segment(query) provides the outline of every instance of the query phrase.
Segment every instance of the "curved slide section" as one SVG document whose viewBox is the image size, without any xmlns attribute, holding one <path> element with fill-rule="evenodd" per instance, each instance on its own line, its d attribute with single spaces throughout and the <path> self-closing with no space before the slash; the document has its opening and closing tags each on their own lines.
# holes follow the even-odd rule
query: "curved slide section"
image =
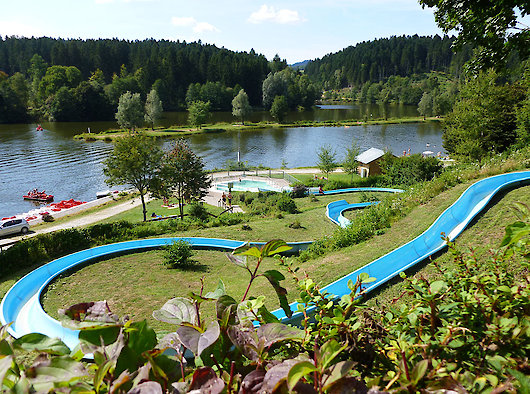
<svg viewBox="0 0 530 394">
<path fill-rule="evenodd" d="M 377 201 L 373 202 L 355 203 L 350 204 L 343 200 L 339 200 L 328 204 L 326 211 L 326 216 L 335 224 L 345 228 L 351 223 L 342 213 L 347 210 L 363 208 L 380 203 Z M 354 188 L 340 189 L 325 191 L 322 193 L 314 193 L 317 194 L 330 195 L 357 192 L 376 192 L 399 193 L 405 192 L 401 189 L 386 188 L 368 187 L 361 187 L 359 188 Z"/>
<path fill-rule="evenodd" d="M 385 283 L 400 273 L 404 271 L 445 247 L 447 243 L 440 237 L 443 231 L 451 242 L 458 236 L 479 212 L 483 210 L 495 194 L 506 188 L 530 183 L 530 171 L 503 174 L 483 179 L 471 185 L 464 192 L 451 206 L 444 211 L 426 231 L 411 241 L 366 265 L 326 286 L 321 289 L 338 298 L 351 292 L 347 285 L 349 280 L 355 282 L 359 274 L 364 272 L 377 279 L 365 288 L 366 292 L 372 291 Z M 284 311 L 280 309 L 273 312 L 280 319 L 287 320 Z M 289 320 L 295 321 L 301 318 L 300 313 L 296 313 Z M 290 308 L 293 312 L 297 311 L 297 304 L 293 303 Z"/>
<path fill-rule="evenodd" d="M 350 204 L 345 200 L 339 200 L 328 204 L 326 210 L 326 216 L 334 223 L 344 228 L 348 226 L 350 222 L 347 218 L 343 216 L 343 212 L 347 210 L 358 209 L 364 208 L 370 206 L 380 203 L 380 201 L 376 201 L 360 203 L 354 203 Z"/>
<path fill-rule="evenodd" d="M 69 348 L 74 348 L 78 342 L 78 332 L 63 327 L 59 322 L 48 315 L 43 309 L 40 300 L 42 293 L 48 284 L 56 277 L 62 273 L 78 265 L 85 264 L 100 258 L 108 258 L 115 255 L 159 248 L 178 240 L 184 240 L 190 243 L 196 250 L 200 248 L 231 251 L 245 244 L 245 242 L 240 241 L 212 238 L 159 238 L 130 241 L 100 246 L 74 253 L 55 260 L 32 271 L 13 285 L 4 297 L 0 305 L 0 319 L 3 325 L 13 322 L 8 330 L 11 335 L 17 338 L 29 333 L 37 332 L 53 337 L 59 337 Z M 311 242 L 295 242 L 289 244 L 295 250 L 300 250 L 308 246 Z M 260 245 L 264 244 L 255 241 L 254 245 Z"/>
</svg>

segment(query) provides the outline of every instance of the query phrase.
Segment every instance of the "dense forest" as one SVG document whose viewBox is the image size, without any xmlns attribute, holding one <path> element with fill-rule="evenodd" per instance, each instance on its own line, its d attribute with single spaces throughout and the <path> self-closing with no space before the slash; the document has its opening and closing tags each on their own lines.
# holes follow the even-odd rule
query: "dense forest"
<svg viewBox="0 0 530 394">
<path fill-rule="evenodd" d="M 153 40 L 133 41 L 100 39 L 96 40 L 68 40 L 48 38 L 36 38 L 0 37 L 0 123 L 27 121 L 31 119 L 44 119 L 61 121 L 81 121 L 113 119 L 120 96 L 126 92 L 139 93 L 144 101 L 149 92 L 155 88 L 165 111 L 184 109 L 194 101 L 209 101 L 213 110 L 230 110 L 232 100 L 242 88 L 248 96 L 251 105 L 270 109 L 276 97 L 284 96 L 286 106 L 292 110 L 310 107 L 324 90 L 324 98 L 352 100 L 371 103 L 398 103 L 419 106 L 422 115 L 442 115 L 450 111 L 456 97 L 463 66 L 472 56 L 472 49 L 466 45 L 456 54 L 450 49 L 455 39 L 447 36 L 421 37 L 416 35 L 386 38 L 362 43 L 307 63 L 303 71 L 288 66 L 278 55 L 271 61 L 254 52 L 236 52 L 199 42 L 191 43 Z"/>
<path fill-rule="evenodd" d="M 60 104 L 52 102 L 61 88 L 68 88 L 61 91 L 62 101 L 68 100 L 73 96 L 78 103 L 89 101 L 91 106 L 101 109 L 83 117 L 91 119 L 112 118 L 120 95 L 125 92 L 141 93 L 144 97 L 153 87 L 157 89 L 166 111 L 184 107 L 187 88 L 193 83 L 218 82 L 229 88 L 244 89 L 253 105 L 261 104 L 261 84 L 272 69 L 265 57 L 254 52 L 236 52 L 199 42 L 192 43 L 150 40 L 139 41 L 111 40 L 69 40 L 46 38 L 34 38 L 0 37 L 0 122 L 23 121 L 27 114 L 25 108 L 33 109 L 33 115 L 54 118 L 52 106 Z M 83 111 L 77 111 L 80 116 Z"/>
<path fill-rule="evenodd" d="M 305 67 L 305 73 L 313 80 L 320 82 L 324 89 L 338 89 L 349 86 L 358 86 L 368 83 L 381 82 L 392 76 L 409 77 L 415 74 L 428 73 L 435 71 L 450 72 L 457 77 L 463 65 L 471 57 L 471 49 L 467 47 L 455 54 L 451 48 L 454 39 L 447 36 L 422 37 L 415 35 L 386 38 L 367 42 L 363 42 L 311 62 Z"/>
</svg>

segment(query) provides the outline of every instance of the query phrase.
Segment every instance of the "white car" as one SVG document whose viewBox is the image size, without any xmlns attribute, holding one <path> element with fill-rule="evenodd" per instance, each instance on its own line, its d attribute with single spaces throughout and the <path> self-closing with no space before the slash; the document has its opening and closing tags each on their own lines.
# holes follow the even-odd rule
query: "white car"
<svg viewBox="0 0 530 394">
<path fill-rule="evenodd" d="M 0 221 L 0 237 L 2 236 L 20 233 L 23 234 L 28 234 L 30 226 L 28 222 L 24 219 L 8 219 Z"/>
</svg>

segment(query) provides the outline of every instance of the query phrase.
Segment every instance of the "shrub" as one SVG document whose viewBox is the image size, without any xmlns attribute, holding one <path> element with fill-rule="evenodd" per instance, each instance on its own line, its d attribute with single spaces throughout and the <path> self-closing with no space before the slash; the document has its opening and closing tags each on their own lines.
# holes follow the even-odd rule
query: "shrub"
<svg viewBox="0 0 530 394">
<path fill-rule="evenodd" d="M 187 269 L 191 268 L 196 265 L 196 261 L 192 259 L 194 252 L 191 244 L 183 240 L 174 241 L 171 245 L 168 245 L 163 248 L 164 252 L 164 264 L 170 268 L 174 268 Z"/>
<path fill-rule="evenodd" d="M 298 184 L 294 185 L 290 194 L 291 197 L 294 198 L 299 198 L 304 197 L 307 195 L 308 191 L 307 187 L 305 185 L 301 184 Z"/>
<path fill-rule="evenodd" d="M 189 208 L 188 212 L 190 217 L 193 218 L 203 221 L 207 221 L 208 219 L 208 212 L 204 205 L 197 202 L 193 202 L 189 207 Z"/>
<path fill-rule="evenodd" d="M 278 199 L 277 204 L 278 209 L 281 211 L 287 212 L 293 214 L 298 212 L 298 210 L 296 204 L 292 198 L 287 194 L 282 194 L 280 198 Z"/>
<path fill-rule="evenodd" d="M 299 220 L 297 218 L 295 221 L 288 225 L 290 226 L 287 227 L 294 229 L 299 229 L 304 228 L 301 224 Z"/>
<path fill-rule="evenodd" d="M 381 164 L 381 169 L 388 183 L 394 185 L 398 185 L 409 186 L 419 182 L 431 180 L 437 175 L 441 173 L 443 168 L 441 163 L 437 158 L 431 157 L 423 157 L 419 154 L 403 157 L 396 157 L 387 151 L 383 157 Z"/>
</svg>

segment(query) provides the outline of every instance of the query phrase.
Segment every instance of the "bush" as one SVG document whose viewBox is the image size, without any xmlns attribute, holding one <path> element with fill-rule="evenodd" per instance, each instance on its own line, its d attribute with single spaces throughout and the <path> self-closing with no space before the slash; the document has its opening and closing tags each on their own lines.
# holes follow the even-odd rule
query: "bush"
<svg viewBox="0 0 530 394">
<path fill-rule="evenodd" d="M 419 154 L 402 157 L 396 157 L 387 152 L 383 157 L 381 164 L 381 169 L 388 184 L 395 185 L 409 186 L 419 182 L 432 180 L 437 175 L 441 173 L 443 168 L 441 162 L 437 159 L 433 157 L 423 157 Z"/>
<path fill-rule="evenodd" d="M 290 226 L 287 227 L 294 229 L 300 229 L 304 228 L 301 224 L 299 220 L 297 218 L 295 221 L 288 225 Z"/>
<path fill-rule="evenodd" d="M 305 185 L 301 184 L 298 184 L 294 185 L 290 194 L 291 197 L 294 198 L 299 198 L 304 197 L 307 195 L 308 191 L 307 187 Z"/>
<path fill-rule="evenodd" d="M 194 252 L 191 244 L 183 240 L 179 240 L 172 243 L 172 244 L 164 247 L 164 264 L 170 268 L 174 268 L 187 269 L 191 268 L 196 265 L 196 261 L 192 259 Z"/>
<path fill-rule="evenodd" d="M 208 212 L 204 205 L 197 202 L 193 202 L 189 207 L 189 208 L 188 212 L 190 217 L 193 218 L 203 221 L 207 221 L 208 219 Z"/>
<path fill-rule="evenodd" d="M 279 210 L 293 214 L 298 212 L 298 210 L 296 204 L 292 198 L 287 194 L 282 194 L 280 198 L 278 199 L 277 204 Z"/>
</svg>

